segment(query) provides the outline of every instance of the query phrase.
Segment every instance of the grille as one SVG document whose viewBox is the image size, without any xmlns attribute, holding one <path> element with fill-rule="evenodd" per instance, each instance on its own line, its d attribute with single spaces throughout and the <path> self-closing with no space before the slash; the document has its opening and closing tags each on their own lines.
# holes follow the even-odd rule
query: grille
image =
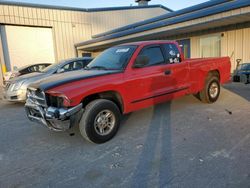
<svg viewBox="0 0 250 188">
<path fill-rule="evenodd" d="M 27 93 L 27 97 L 30 99 L 35 103 L 44 107 L 48 106 L 46 104 L 46 98 L 44 92 L 38 89 L 28 88 Z"/>
</svg>

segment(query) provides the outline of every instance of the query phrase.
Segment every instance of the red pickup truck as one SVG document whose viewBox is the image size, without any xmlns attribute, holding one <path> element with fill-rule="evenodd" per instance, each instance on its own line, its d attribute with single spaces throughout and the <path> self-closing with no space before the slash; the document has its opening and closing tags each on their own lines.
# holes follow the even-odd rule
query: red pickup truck
<svg viewBox="0 0 250 188">
<path fill-rule="evenodd" d="M 230 70 L 231 66 L 229 57 L 198 59 L 185 59 L 178 44 L 173 41 L 146 41 L 140 42 L 130 43 L 112 47 L 106 50 L 93 60 L 84 70 L 54 75 L 39 81 L 29 86 L 27 94 L 27 100 L 25 106 L 26 112 L 29 119 L 40 123 L 55 131 L 63 131 L 69 129 L 75 125 L 79 125 L 80 131 L 83 137 L 92 142 L 97 143 L 103 143 L 111 139 L 117 132 L 119 127 L 121 115 L 144 108 L 189 94 L 193 94 L 203 102 L 212 103 L 218 99 L 220 92 L 220 85 L 230 80 Z"/>
</svg>

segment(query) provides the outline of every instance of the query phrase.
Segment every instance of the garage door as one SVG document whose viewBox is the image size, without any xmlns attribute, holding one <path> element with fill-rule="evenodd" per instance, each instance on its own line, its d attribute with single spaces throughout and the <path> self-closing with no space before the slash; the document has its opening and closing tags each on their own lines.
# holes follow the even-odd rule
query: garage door
<svg viewBox="0 0 250 188">
<path fill-rule="evenodd" d="M 52 32 L 51 28 L 28 27 L 20 26 L 12 26 L 6 25 L 1 29 L 2 33 L 2 36 L 4 36 L 4 40 L 2 42 L 7 44 L 4 45 L 7 49 L 4 50 L 5 55 L 5 62 L 8 68 L 9 69 L 13 69 L 14 66 L 19 67 L 30 64 L 39 63 L 45 63 L 43 62 L 53 63 L 55 60 L 53 40 Z"/>
</svg>

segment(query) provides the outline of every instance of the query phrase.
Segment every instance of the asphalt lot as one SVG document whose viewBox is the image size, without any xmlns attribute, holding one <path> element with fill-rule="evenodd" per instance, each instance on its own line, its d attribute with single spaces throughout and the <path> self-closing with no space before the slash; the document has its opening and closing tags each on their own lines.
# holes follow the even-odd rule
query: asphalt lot
<svg viewBox="0 0 250 188">
<path fill-rule="evenodd" d="M 41 126 L 30 122 L 26 118 L 22 104 L 10 104 L 0 100 L 0 187 L 84 187 L 186 187 L 194 188 L 199 187 L 228 188 L 232 187 L 241 188 L 250 188 L 250 85 L 238 84 L 227 84 L 223 90 L 218 102 L 210 105 L 201 103 L 191 95 L 163 104 L 132 113 L 124 117 L 122 125 L 116 137 L 107 143 L 100 145 L 91 144 L 82 139 L 77 128 L 65 133 L 58 133 L 52 132 Z"/>
</svg>

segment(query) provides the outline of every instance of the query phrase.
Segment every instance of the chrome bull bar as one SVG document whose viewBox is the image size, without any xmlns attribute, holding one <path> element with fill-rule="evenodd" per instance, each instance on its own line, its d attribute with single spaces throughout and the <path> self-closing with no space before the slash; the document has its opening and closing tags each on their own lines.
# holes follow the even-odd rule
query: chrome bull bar
<svg viewBox="0 0 250 188">
<path fill-rule="evenodd" d="M 42 107 L 38 105 L 28 98 L 26 101 L 25 105 L 25 109 L 27 116 L 30 121 L 36 122 L 45 126 L 51 130 L 56 131 L 63 131 L 69 129 L 71 126 L 71 117 L 75 115 L 82 110 L 82 103 L 74 107 L 68 109 L 51 107 L 45 108 Z"/>
</svg>

